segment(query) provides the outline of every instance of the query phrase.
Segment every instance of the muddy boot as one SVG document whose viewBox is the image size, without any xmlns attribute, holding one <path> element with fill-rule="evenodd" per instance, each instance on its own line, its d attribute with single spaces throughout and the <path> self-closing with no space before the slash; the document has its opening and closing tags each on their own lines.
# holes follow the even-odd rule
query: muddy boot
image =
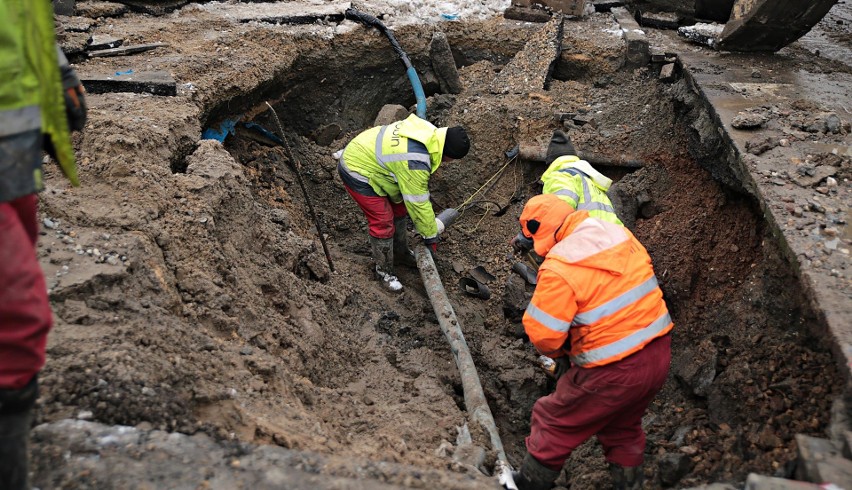
<svg viewBox="0 0 852 490">
<path fill-rule="evenodd" d="M 569 137 L 562 130 L 555 130 L 552 135 L 552 137 L 547 149 L 545 164 L 547 167 L 558 157 L 577 154 L 575 149 Z"/>
<path fill-rule="evenodd" d="M 32 407 L 37 396 L 37 382 L 34 378 L 25 388 L 18 390 L 0 390 L 0 488 L 11 490 L 29 490 L 28 477 L 28 454 L 27 450 L 32 414 Z"/>
<path fill-rule="evenodd" d="M 555 481 L 558 477 L 561 471 L 555 471 L 545 467 L 538 462 L 535 458 L 527 453 L 520 469 L 512 474 L 513 478 L 516 485 L 519 490 L 548 490 L 552 488 Z"/>
<path fill-rule="evenodd" d="M 641 466 L 631 467 L 624 467 L 613 463 L 609 463 L 609 468 L 613 483 L 613 490 L 638 490 L 642 489 L 644 476 Z"/>
<path fill-rule="evenodd" d="M 413 268 L 417 268 L 417 263 L 413 251 L 408 247 L 407 234 L 407 218 L 403 217 L 394 219 L 395 232 L 393 238 L 394 260 L 394 265 L 399 265 Z"/>
<path fill-rule="evenodd" d="M 370 236 L 369 239 L 371 246 L 372 256 L 376 264 L 375 267 L 376 276 L 382 282 L 385 289 L 391 292 L 401 292 L 403 288 L 402 284 L 394 274 L 393 269 L 394 251 L 393 238 L 381 239 Z"/>
</svg>

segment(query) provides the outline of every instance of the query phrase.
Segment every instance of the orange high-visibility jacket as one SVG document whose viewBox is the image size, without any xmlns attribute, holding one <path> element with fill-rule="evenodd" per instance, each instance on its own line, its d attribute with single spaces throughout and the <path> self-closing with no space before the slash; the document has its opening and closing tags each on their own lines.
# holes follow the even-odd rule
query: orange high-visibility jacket
<svg viewBox="0 0 852 490">
<path fill-rule="evenodd" d="M 552 357 L 562 357 L 564 345 L 570 334 L 569 360 L 582 367 L 602 366 L 622 359 L 640 350 L 652 340 L 669 332 L 673 325 L 652 267 L 650 255 L 626 227 L 590 217 L 587 211 L 569 212 L 562 222 L 551 226 L 547 237 L 541 238 L 532 233 L 539 254 L 539 246 L 549 241 L 553 246 L 546 251 L 545 260 L 539 270 L 537 286 L 523 319 L 524 328 L 531 341 L 542 354 Z M 526 227 L 523 215 L 522 226 Z"/>
</svg>

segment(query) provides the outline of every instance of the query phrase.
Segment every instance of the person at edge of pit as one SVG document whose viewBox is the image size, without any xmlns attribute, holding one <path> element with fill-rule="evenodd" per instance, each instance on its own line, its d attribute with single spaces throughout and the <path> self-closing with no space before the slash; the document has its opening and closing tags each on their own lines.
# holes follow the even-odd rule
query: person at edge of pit
<svg viewBox="0 0 852 490">
<path fill-rule="evenodd" d="M 588 162 L 579 158 L 573 144 L 568 136 L 562 130 L 555 130 L 549 143 L 545 159 L 546 169 L 539 180 L 543 183 L 542 194 L 552 194 L 557 196 L 576 210 L 587 210 L 592 217 L 623 226 L 622 222 L 617 215 L 607 193 L 613 181 L 600 173 Z M 515 252 L 526 253 L 532 250 L 532 242 L 520 233 L 510 241 Z M 541 263 L 541 257 L 535 257 L 536 262 Z"/>
<path fill-rule="evenodd" d="M 417 231 L 432 254 L 436 254 L 439 236 L 444 230 L 444 224 L 436 217 L 431 204 L 428 184 L 431 176 L 442 163 L 463 158 L 470 150 L 470 141 L 464 128 L 459 126 L 439 128 L 413 114 L 405 119 L 363 131 L 347 144 L 339 157 L 338 172 L 348 193 L 362 210 L 368 222 L 368 232 L 376 275 L 388 291 L 401 292 L 403 287 L 394 272 L 394 265 L 417 266 L 413 253 L 408 247 L 406 231 L 407 216 L 410 215 Z"/>
<path fill-rule="evenodd" d="M 647 251 L 626 227 L 592 216 L 588 210 L 577 210 L 551 193 L 532 197 L 526 204 L 519 219 L 523 235 L 532 240 L 535 252 L 545 258 L 539 269 L 536 288 L 523 316 L 524 330 L 539 353 L 557 361 L 555 392 L 537 400 L 532 408 L 530 434 L 525 440 L 527 451 L 519 471 L 513 475 L 519 490 L 542 490 L 551 488 L 573 450 L 594 435 L 601 442 L 616 490 L 642 488 L 645 435 L 641 423 L 644 412 L 664 384 L 670 367 L 672 322 Z"/>
<path fill-rule="evenodd" d="M 79 185 L 70 131 L 83 129 L 86 113 L 83 86 L 55 41 L 53 8 L 50 1 L 0 0 L 0 77 L 0 490 L 29 490 L 27 447 L 35 402 L 38 396 L 38 374 L 44 365 L 47 335 L 53 324 L 45 280 L 35 252 L 38 234 L 37 193 L 43 190 L 42 149 L 46 149 L 74 186 Z"/>
</svg>

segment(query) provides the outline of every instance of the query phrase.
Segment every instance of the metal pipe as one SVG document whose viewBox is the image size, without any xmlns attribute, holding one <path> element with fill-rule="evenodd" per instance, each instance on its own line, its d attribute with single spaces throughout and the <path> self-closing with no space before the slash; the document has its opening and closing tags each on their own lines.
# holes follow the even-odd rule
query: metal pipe
<svg viewBox="0 0 852 490">
<path fill-rule="evenodd" d="M 418 268 L 441 329 L 449 343 L 457 366 L 461 375 L 465 406 L 470 418 L 478 422 L 489 436 L 492 447 L 497 454 L 496 472 L 502 485 L 510 489 L 516 488 L 511 475 L 511 469 L 493 417 L 479 379 L 477 371 L 457 318 L 447 296 L 431 254 L 424 244 L 418 244 L 414 250 Z"/>
<path fill-rule="evenodd" d="M 594 165 L 633 168 L 641 168 L 646 166 L 645 162 L 624 154 L 616 156 L 612 156 L 586 151 L 577 151 L 577 156 L 581 159 L 586 161 Z M 548 145 L 535 142 L 521 142 L 519 145 L 519 158 L 530 161 L 545 161 L 546 159 Z"/>
</svg>

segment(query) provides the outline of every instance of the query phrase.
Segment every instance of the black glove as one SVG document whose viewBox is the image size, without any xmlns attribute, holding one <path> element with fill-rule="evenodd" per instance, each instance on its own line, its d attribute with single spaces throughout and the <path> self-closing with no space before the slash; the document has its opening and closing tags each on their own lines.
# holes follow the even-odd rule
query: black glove
<svg viewBox="0 0 852 490">
<path fill-rule="evenodd" d="M 533 240 L 524 236 L 522 232 L 519 232 L 510 242 L 515 253 L 525 253 L 529 251 L 533 248 Z"/>
<path fill-rule="evenodd" d="M 557 380 L 570 369 L 571 363 L 568 356 L 562 356 L 554 359 L 556 366 L 553 375 L 554 379 Z"/>
<path fill-rule="evenodd" d="M 81 131 L 85 125 L 87 110 L 84 94 L 85 90 L 74 70 L 68 65 L 60 66 L 67 117 L 70 130 L 75 131 Z"/>
</svg>

